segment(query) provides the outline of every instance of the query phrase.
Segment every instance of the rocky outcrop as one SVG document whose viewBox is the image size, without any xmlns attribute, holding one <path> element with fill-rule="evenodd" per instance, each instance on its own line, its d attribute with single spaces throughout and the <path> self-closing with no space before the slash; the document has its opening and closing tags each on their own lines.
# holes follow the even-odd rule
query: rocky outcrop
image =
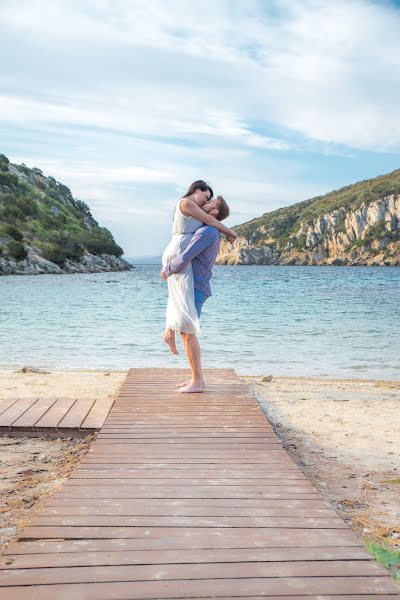
<svg viewBox="0 0 400 600">
<path fill-rule="evenodd" d="M 85 273 L 94 273 L 114 271 L 126 271 L 134 268 L 130 263 L 123 259 L 112 255 L 108 255 L 104 254 L 99 256 L 90 254 L 86 254 L 79 259 L 75 261 L 67 259 L 62 267 L 53 262 L 44 259 L 37 251 L 34 247 L 28 247 L 28 256 L 22 260 L 18 260 L 8 257 L 0 257 L 0 275 L 31 275 L 50 274 Z"/>
<path fill-rule="evenodd" d="M 282 239 L 274 236 L 274 227 L 267 228 L 263 225 L 254 227 L 248 235 L 240 235 L 234 246 L 222 241 L 218 264 L 248 264 L 325 265 L 335 265 L 400 266 L 400 195 L 390 194 L 376 200 L 362 203 L 359 207 L 353 210 L 347 210 L 342 207 L 312 219 L 300 222 L 294 231 Z"/>
<path fill-rule="evenodd" d="M 70 189 L 50 176 L 46 177 L 40 169 L 10 163 L 9 159 L 0 153 L 0 275 L 18 274 L 23 275 L 77 273 L 95 273 L 105 271 L 121 271 L 133 269 L 132 265 L 122 258 L 123 250 L 115 241 L 113 236 L 109 230 L 100 226 L 91 213 L 89 206 L 81 200 L 74 198 Z"/>
</svg>

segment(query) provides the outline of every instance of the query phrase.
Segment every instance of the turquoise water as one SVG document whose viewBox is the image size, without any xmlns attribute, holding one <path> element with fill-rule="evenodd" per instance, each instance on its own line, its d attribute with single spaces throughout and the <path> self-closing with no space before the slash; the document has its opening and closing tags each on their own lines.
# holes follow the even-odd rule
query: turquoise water
<svg viewBox="0 0 400 600">
<path fill-rule="evenodd" d="M 400 268 L 278 267 L 236 267 L 216 266 L 213 284 L 214 296 L 205 303 L 203 310 L 201 343 L 204 367 L 231 367 L 242 373 L 399 379 L 400 362 Z M 160 338 L 163 327 L 167 287 L 158 275 L 158 265 L 143 265 L 130 272 L 77 275 L 6 276 L 0 278 L 1 313 L 0 368 L 14 368 L 27 365 L 45 368 L 120 369 L 151 366 L 186 367 L 182 349 L 179 358 L 172 356 Z"/>
</svg>

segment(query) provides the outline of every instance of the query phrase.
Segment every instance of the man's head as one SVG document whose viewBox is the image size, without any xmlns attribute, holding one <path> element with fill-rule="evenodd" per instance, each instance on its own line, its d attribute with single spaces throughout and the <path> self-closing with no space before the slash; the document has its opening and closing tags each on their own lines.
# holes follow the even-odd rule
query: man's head
<svg viewBox="0 0 400 600">
<path fill-rule="evenodd" d="M 202 206 L 202 210 L 208 214 L 213 216 L 220 221 L 225 220 L 229 215 L 229 208 L 226 202 L 221 195 L 216 197 L 216 198 L 211 200 Z"/>
</svg>

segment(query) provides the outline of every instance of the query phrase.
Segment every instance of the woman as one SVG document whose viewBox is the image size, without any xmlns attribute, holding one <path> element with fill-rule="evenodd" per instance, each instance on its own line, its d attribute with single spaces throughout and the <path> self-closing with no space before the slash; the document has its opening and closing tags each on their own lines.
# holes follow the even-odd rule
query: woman
<svg viewBox="0 0 400 600">
<path fill-rule="evenodd" d="M 208 201 L 213 197 L 213 189 L 204 180 L 198 180 L 191 184 L 187 192 L 179 201 L 175 209 L 172 232 L 172 238 L 164 252 L 162 259 L 163 269 L 172 258 L 184 251 L 196 230 L 206 224 L 215 227 L 227 236 L 230 241 L 236 240 L 237 234 L 212 216 L 205 213 L 201 208 Z M 199 329 L 199 320 L 195 305 L 192 267 L 190 263 L 186 268 L 168 278 L 168 301 L 166 315 L 166 329 L 162 336 L 163 340 L 167 343 L 173 353 L 177 354 L 175 339 L 175 331 L 185 333 L 197 333 Z"/>
</svg>

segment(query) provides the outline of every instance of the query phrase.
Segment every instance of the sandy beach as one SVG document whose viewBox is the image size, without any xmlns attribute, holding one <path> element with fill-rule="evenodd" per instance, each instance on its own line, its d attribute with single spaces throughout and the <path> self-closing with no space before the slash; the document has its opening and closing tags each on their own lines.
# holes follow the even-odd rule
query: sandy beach
<svg viewBox="0 0 400 600">
<path fill-rule="evenodd" d="M 400 381 L 340 380 L 329 379 L 272 377 L 272 381 L 260 377 L 241 377 L 256 397 L 286 449 L 326 499 L 330 501 L 340 515 L 366 539 L 386 540 L 392 544 L 400 543 L 400 462 L 398 448 L 400 436 Z M 0 542 L 3 548 L 16 536 L 53 492 L 60 487 L 65 479 L 87 451 L 94 436 L 81 439 L 14 438 L 4 435 L 0 440 L 2 457 L 1 468 Z M 38 396 L 115 397 L 126 375 L 126 371 L 70 371 L 28 372 L 1 370 L 0 375 L 0 398 Z"/>
<path fill-rule="evenodd" d="M 286 450 L 299 465 L 322 495 L 329 500 L 343 519 L 366 539 L 370 538 L 395 544 L 400 544 L 400 458 L 398 447 L 400 436 L 400 381 L 349 380 L 305 378 L 289 378 L 277 377 L 268 382 L 261 377 L 247 377 L 243 379 L 255 395 Z"/>
</svg>

